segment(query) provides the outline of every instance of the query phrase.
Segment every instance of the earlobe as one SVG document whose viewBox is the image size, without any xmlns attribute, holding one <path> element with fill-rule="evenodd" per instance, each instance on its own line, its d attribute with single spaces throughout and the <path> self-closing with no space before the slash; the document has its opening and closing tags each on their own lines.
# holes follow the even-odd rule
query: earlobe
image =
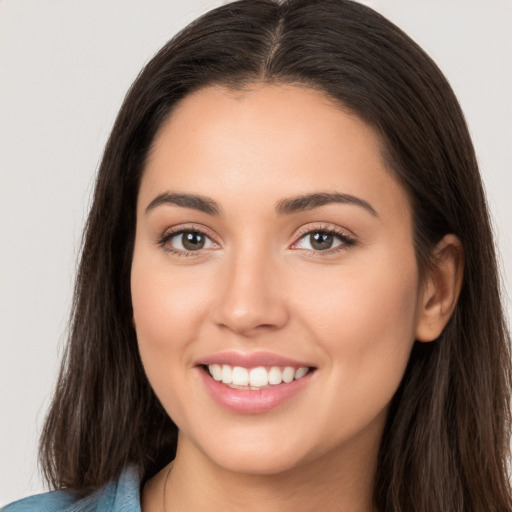
<svg viewBox="0 0 512 512">
<path fill-rule="evenodd" d="M 462 284 L 464 261 L 464 255 L 461 241 L 454 235 L 449 233 L 436 246 L 431 257 L 432 263 L 425 281 L 422 294 L 420 298 L 418 319 L 416 331 L 416 339 L 421 342 L 428 342 L 437 339 L 450 319 L 458 300 Z"/>
</svg>

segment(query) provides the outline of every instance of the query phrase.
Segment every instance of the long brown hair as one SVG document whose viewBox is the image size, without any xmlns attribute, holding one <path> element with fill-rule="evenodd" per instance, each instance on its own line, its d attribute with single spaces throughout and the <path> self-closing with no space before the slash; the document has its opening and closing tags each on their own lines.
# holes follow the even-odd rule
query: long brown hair
<svg viewBox="0 0 512 512">
<path fill-rule="evenodd" d="M 143 371 L 132 321 L 130 277 L 138 186 L 155 134 L 180 100 L 197 89 L 217 83 L 238 89 L 251 82 L 302 84 L 328 94 L 375 129 L 384 141 L 387 162 L 408 192 L 413 208 L 416 256 L 421 273 L 429 267 L 432 246 L 450 232 L 460 238 L 465 252 L 464 280 L 456 311 L 441 336 L 434 343 L 415 344 L 404 378 L 392 402 L 380 452 L 374 499 L 380 512 L 512 511 L 507 469 L 509 445 L 511 366 L 507 331 L 501 305 L 495 253 L 485 197 L 474 152 L 461 109 L 447 81 L 432 60 L 401 30 L 366 6 L 347 0 L 241 0 L 211 11 L 180 32 L 146 65 L 126 96 L 107 145 L 99 171 L 92 206 L 86 226 L 72 312 L 70 335 L 54 398 L 41 439 L 40 456 L 45 475 L 52 486 L 87 492 L 117 477 L 127 464 L 136 464 L 147 478 L 157 471 L 175 455 L 177 429 L 156 398 Z"/>
</svg>

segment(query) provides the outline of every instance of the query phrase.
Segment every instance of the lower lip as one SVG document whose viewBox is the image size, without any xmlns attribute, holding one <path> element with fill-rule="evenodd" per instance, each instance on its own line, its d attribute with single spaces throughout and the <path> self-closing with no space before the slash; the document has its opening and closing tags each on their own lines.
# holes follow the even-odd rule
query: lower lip
<svg viewBox="0 0 512 512">
<path fill-rule="evenodd" d="M 277 407 L 286 402 L 299 393 L 309 382 L 314 372 L 310 372 L 305 376 L 300 379 L 288 383 L 284 383 L 260 390 L 243 390 L 230 388 L 224 384 L 213 379 L 206 370 L 199 366 L 199 372 L 208 391 L 215 401 L 223 407 L 232 411 L 245 414 L 255 414 L 269 411 Z"/>
</svg>

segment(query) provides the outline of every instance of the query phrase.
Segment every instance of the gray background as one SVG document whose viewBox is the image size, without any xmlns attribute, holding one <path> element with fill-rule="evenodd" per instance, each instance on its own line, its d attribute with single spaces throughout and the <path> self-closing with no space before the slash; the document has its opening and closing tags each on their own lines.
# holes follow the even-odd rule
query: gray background
<svg viewBox="0 0 512 512">
<path fill-rule="evenodd" d="M 44 489 L 36 464 L 37 438 L 54 386 L 65 334 L 81 232 L 102 150 L 123 96 L 140 69 L 170 36 L 209 8 L 225 2 L 207 0 L 0 0 L 0 437 L 0 505 Z M 461 102 L 473 136 L 492 211 L 508 293 L 512 288 L 511 178 L 512 148 L 512 2 L 508 0 L 372 0 L 364 2 L 387 16 L 420 43 L 445 72 Z"/>
</svg>

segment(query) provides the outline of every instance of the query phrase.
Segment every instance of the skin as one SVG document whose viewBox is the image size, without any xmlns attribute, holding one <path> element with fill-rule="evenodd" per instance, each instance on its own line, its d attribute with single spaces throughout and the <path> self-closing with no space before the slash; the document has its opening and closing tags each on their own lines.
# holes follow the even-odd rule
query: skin
<svg viewBox="0 0 512 512">
<path fill-rule="evenodd" d="M 243 92 L 217 87 L 205 88 L 185 98 L 158 133 L 143 175 L 138 199 L 136 236 L 131 279 L 134 319 L 141 356 L 150 384 L 179 429 L 178 454 L 166 484 L 167 468 L 146 483 L 142 497 L 143 511 L 170 510 L 250 510 L 308 511 L 319 510 L 370 511 L 377 456 L 388 406 L 401 380 L 415 339 L 428 342 L 439 335 L 453 311 L 460 285 L 461 251 L 456 237 L 446 236 L 436 249 L 436 263 L 429 275 L 420 281 L 413 245 L 412 215 L 408 197 L 382 159 L 380 139 L 372 129 L 321 94 L 298 86 L 257 84 Z M 227 350 L 243 352 L 266 351 L 309 363 L 317 369 L 302 392 L 273 410 L 258 414 L 241 414 L 221 408 L 209 395 L 195 366 L 198 359 Z M 316 192 L 349 194 L 368 203 L 375 212 L 356 204 L 333 203 L 289 214 L 277 214 L 275 204 L 283 199 Z M 168 192 L 194 194 L 211 198 L 222 209 L 218 216 L 167 202 L 146 210 L 157 196 Z M 169 229 L 203 230 L 207 236 L 205 247 L 183 257 L 169 251 L 182 249 L 180 235 L 160 242 Z M 308 233 L 336 229 L 355 243 L 333 238 L 334 250 L 322 251 L 313 246 Z"/>
</svg>

